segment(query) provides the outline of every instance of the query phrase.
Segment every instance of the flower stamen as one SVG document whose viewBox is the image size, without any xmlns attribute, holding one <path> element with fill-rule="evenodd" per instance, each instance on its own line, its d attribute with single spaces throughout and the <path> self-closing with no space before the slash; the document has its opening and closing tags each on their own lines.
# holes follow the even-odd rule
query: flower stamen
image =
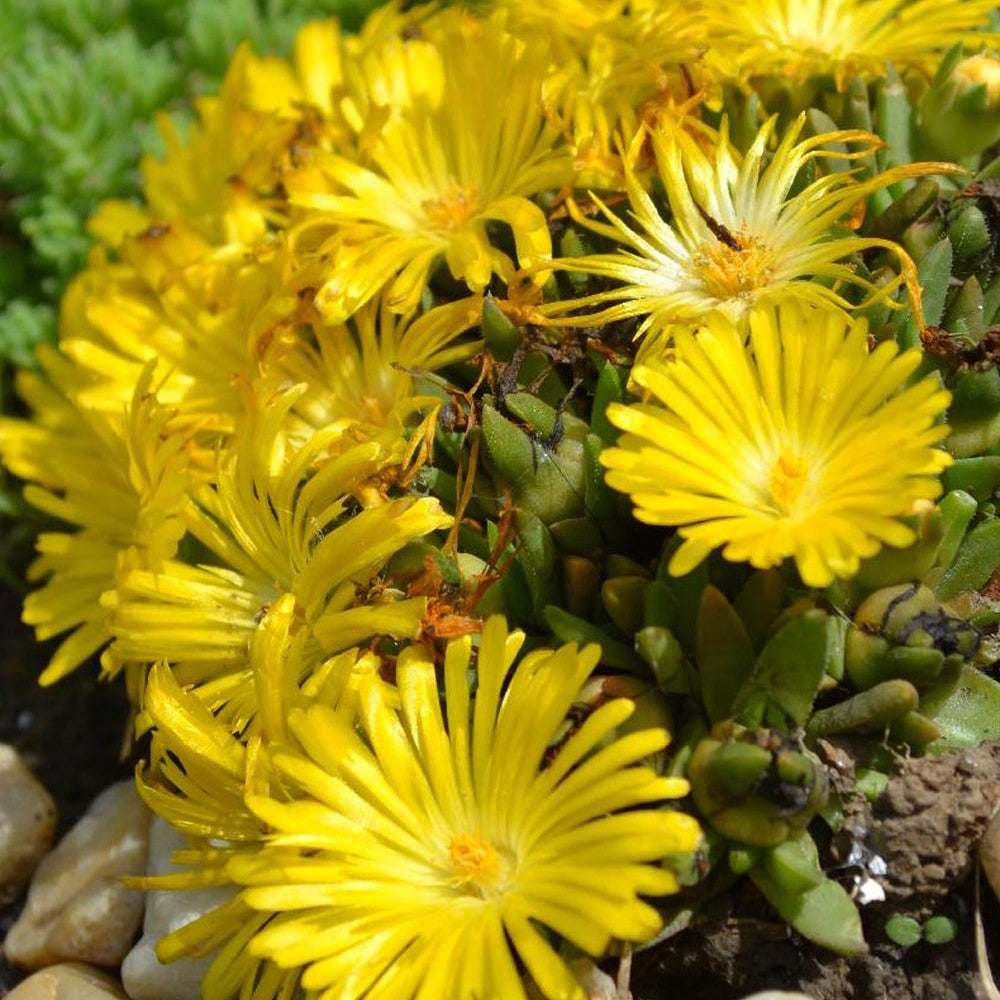
<svg viewBox="0 0 1000 1000">
<path fill-rule="evenodd" d="M 801 511 L 803 504 L 802 499 L 809 482 L 809 467 L 803 459 L 793 454 L 781 453 L 771 471 L 768 487 L 771 501 L 783 514 L 793 516 Z"/>
<path fill-rule="evenodd" d="M 450 233 L 457 231 L 478 211 L 480 199 L 478 191 L 474 188 L 465 188 L 455 185 L 442 196 L 425 200 L 421 205 L 428 227 L 439 232 Z"/>
<path fill-rule="evenodd" d="M 507 880 L 504 876 L 508 867 L 491 841 L 475 834 L 457 833 L 451 837 L 448 848 L 449 863 L 454 873 L 451 881 L 454 886 L 470 894 L 476 894 L 484 897 L 494 895 L 503 890 L 503 885 Z"/>
<path fill-rule="evenodd" d="M 706 290 L 712 295 L 722 300 L 737 298 L 767 286 L 773 276 L 769 256 L 757 240 L 745 234 L 727 234 L 728 240 L 712 240 L 703 244 L 693 262 L 699 271 Z"/>
</svg>

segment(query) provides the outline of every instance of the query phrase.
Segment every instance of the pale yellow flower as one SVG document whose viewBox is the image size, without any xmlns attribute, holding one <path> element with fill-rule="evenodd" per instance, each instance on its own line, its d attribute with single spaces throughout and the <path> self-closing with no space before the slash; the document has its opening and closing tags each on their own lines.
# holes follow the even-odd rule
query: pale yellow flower
<svg viewBox="0 0 1000 1000">
<path fill-rule="evenodd" d="M 713 312 L 737 320 L 756 304 L 791 299 L 852 309 L 842 293 L 845 286 L 858 286 L 867 293 L 866 302 L 887 301 L 900 286 L 906 285 L 919 318 L 916 271 L 908 256 L 892 241 L 855 235 L 850 226 L 868 194 L 908 177 L 957 171 L 951 164 L 922 163 L 886 170 L 862 182 L 849 171 L 821 173 L 792 194 L 793 183 L 807 165 L 817 167 L 832 143 L 849 143 L 857 148 L 839 156 L 852 161 L 869 155 L 882 144 L 873 134 L 853 130 L 800 138 L 806 117 L 800 116 L 768 156 L 777 118 L 766 121 L 744 157 L 730 146 L 725 122 L 719 133 L 692 119 L 674 126 L 663 123 L 650 136 L 670 211 L 669 222 L 628 164 L 647 137 L 639 133 L 625 162 L 631 220 L 622 218 L 594 197 L 609 222 L 597 222 L 575 213 L 577 223 L 622 246 L 620 250 L 560 260 L 558 267 L 622 282 L 609 290 L 542 306 L 542 313 L 561 316 L 572 310 L 598 308 L 571 319 L 576 325 L 593 325 L 634 317 L 643 318 L 636 335 L 668 333 L 672 325 L 695 322 Z M 877 288 L 856 272 L 848 259 L 855 253 L 873 248 L 886 249 L 899 260 L 900 275 Z"/>
<path fill-rule="evenodd" d="M 294 330 L 273 349 L 266 368 L 269 377 L 303 383 L 307 388 L 295 402 L 294 412 L 313 430 L 338 422 L 351 422 L 358 432 L 375 433 L 394 421 L 401 422 L 416 411 L 437 405 L 437 401 L 414 393 L 414 378 L 471 356 L 482 342 L 458 338 L 481 320 L 482 296 L 474 296 L 443 304 L 422 315 L 397 316 L 382 299 L 371 300 L 343 324 L 328 325 L 317 321 L 307 330 Z"/>
<path fill-rule="evenodd" d="M 211 709 L 224 713 L 236 732 L 246 726 L 255 713 L 247 648 L 264 612 L 284 593 L 292 593 L 310 638 L 309 653 L 314 666 L 325 656 L 381 633 L 405 638 L 418 636 L 426 607 L 425 597 L 368 605 L 357 601 L 359 590 L 371 584 L 388 559 L 407 543 L 452 523 L 435 499 L 381 499 L 379 491 L 390 484 L 404 447 L 401 440 L 355 442 L 340 425 L 320 429 L 295 449 L 286 431 L 288 412 L 305 387 L 295 385 L 270 398 L 251 400 L 246 425 L 238 429 L 233 451 L 221 456 L 215 484 L 201 486 L 186 513 L 185 527 L 206 550 L 196 565 L 170 559 L 154 571 L 136 559 L 121 566 L 114 591 L 103 596 L 114 640 L 101 659 L 109 671 L 124 661 L 149 665 L 164 659 Z M 361 510 L 358 497 L 372 505 Z"/>
<path fill-rule="evenodd" d="M 274 281 L 271 275 L 273 252 L 215 248 L 183 222 L 155 227 L 119 243 L 116 262 L 96 253 L 87 269 L 72 282 L 63 299 L 60 349 L 77 363 L 82 375 L 75 398 L 85 407 L 114 415 L 128 402 L 139 374 L 147 364 L 154 364 L 160 400 L 171 407 L 202 446 L 204 465 L 229 434 L 244 406 L 239 387 L 258 373 L 258 330 L 263 318 L 275 324 L 280 317 L 269 315 Z"/>
<path fill-rule="evenodd" d="M 716 97 L 718 75 L 702 58 L 709 44 L 699 3 L 676 0 L 625 3 L 621 0 L 555 0 L 551 3 L 538 3 L 531 0 L 502 0 L 496 5 L 508 12 L 510 29 L 525 38 L 544 37 L 549 47 L 551 71 L 545 85 L 547 112 L 561 127 L 573 158 L 573 186 L 616 190 L 624 187 L 623 167 L 616 145 L 620 135 L 633 136 L 641 124 L 653 124 L 663 116 L 678 117 L 683 109 L 689 114 L 711 94 Z"/>
<path fill-rule="evenodd" d="M 40 677 L 40 684 L 53 684 L 103 647 L 112 636 L 100 597 L 113 586 L 119 562 L 129 552 L 154 570 L 173 556 L 185 529 L 183 517 L 192 483 L 188 438 L 170 427 L 172 413 L 157 402 L 148 368 L 140 372 L 125 416 L 96 413 L 75 405 L 71 397 L 82 381 L 80 370 L 55 351 L 45 350 L 40 355 L 48 380 L 32 373 L 21 373 L 18 390 L 35 413 L 32 421 L 0 417 L 0 457 L 7 468 L 26 481 L 25 500 L 73 529 L 54 527 L 42 532 L 36 542 L 39 555 L 28 569 L 28 579 L 41 585 L 24 600 L 23 620 L 34 627 L 39 641 L 68 632 Z"/>
</svg>

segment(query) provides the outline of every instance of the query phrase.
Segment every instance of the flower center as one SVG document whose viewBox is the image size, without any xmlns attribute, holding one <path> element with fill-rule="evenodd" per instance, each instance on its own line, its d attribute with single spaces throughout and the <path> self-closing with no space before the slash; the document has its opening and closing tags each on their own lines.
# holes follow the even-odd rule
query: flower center
<svg viewBox="0 0 1000 1000">
<path fill-rule="evenodd" d="M 448 857 L 453 874 L 450 883 L 468 895 L 477 895 L 483 897 L 495 896 L 506 887 L 510 866 L 509 862 L 490 841 L 475 834 L 459 833 L 452 836 L 448 846 Z"/>
<path fill-rule="evenodd" d="M 453 232 L 463 226 L 479 208 L 479 192 L 474 188 L 468 189 L 455 185 L 440 197 L 425 200 L 420 204 L 428 227 L 440 232 Z"/>
<path fill-rule="evenodd" d="M 771 471 L 768 487 L 772 501 L 784 515 L 793 515 L 800 512 L 803 494 L 809 483 L 809 466 L 800 457 L 781 453 Z"/>
<path fill-rule="evenodd" d="M 694 260 L 705 286 L 711 294 L 722 300 L 739 298 L 766 285 L 771 278 L 772 270 L 769 263 L 769 257 L 752 237 L 722 229 L 722 238 L 703 243 Z"/>
</svg>

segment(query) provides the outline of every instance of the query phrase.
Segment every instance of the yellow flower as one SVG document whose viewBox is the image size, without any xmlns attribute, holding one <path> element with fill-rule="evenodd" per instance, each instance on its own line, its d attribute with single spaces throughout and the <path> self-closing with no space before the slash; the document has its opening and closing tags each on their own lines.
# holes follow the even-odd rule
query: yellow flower
<svg viewBox="0 0 1000 1000">
<path fill-rule="evenodd" d="M 213 245 L 238 244 L 251 246 L 265 237 L 270 223 L 282 224 L 285 211 L 280 199 L 277 162 L 298 128 L 295 117 L 281 117 L 277 111 L 287 103 L 292 87 L 288 66 L 278 60 L 262 60 L 255 58 L 246 44 L 233 57 L 218 95 L 201 97 L 196 103 L 199 119 L 183 137 L 170 117 L 164 112 L 156 120 L 167 151 L 162 160 L 148 155 L 141 163 L 150 222 L 186 222 Z M 253 96 L 266 93 L 273 103 L 271 107 L 252 107 Z"/>
<path fill-rule="evenodd" d="M 492 242 L 487 224 L 501 221 L 510 227 L 518 261 L 523 266 L 533 266 L 549 257 L 551 248 L 546 216 L 529 198 L 547 189 L 560 187 L 570 179 L 568 153 L 556 148 L 558 132 L 545 121 L 541 100 L 546 61 L 544 52 L 507 33 L 496 18 L 481 23 L 460 10 L 449 10 L 424 27 L 425 40 L 389 44 L 386 53 L 415 92 L 411 103 L 398 107 L 381 128 L 363 163 L 333 154 L 316 153 L 315 167 L 326 177 L 326 190 L 317 190 L 314 178 L 300 191 L 289 177 L 290 202 L 301 211 L 292 244 L 329 259 L 325 282 L 315 302 L 329 323 L 341 322 L 383 288 L 391 309 L 404 314 L 416 308 L 433 268 L 443 259 L 454 276 L 474 291 L 484 290 L 494 272 L 509 283 L 516 268 L 511 257 Z M 413 46 L 426 57 L 415 61 L 404 56 Z"/>
<path fill-rule="evenodd" d="M 868 353 L 865 321 L 853 321 L 840 311 L 789 303 L 755 309 L 749 316 L 749 353 L 736 325 L 716 313 L 698 332 L 678 332 L 674 357 L 635 367 L 632 378 L 655 402 L 609 407 L 609 419 L 625 433 L 618 445 L 602 454 L 610 486 L 632 495 L 639 521 L 678 527 L 683 542 L 670 563 L 671 573 L 686 574 L 719 546 L 727 558 L 765 569 L 793 556 L 805 584 L 819 587 L 857 572 L 859 560 L 875 554 L 883 544 L 904 547 L 916 539 L 913 531 L 897 519 L 941 492 L 936 474 L 951 463 L 948 454 L 932 446 L 947 435 L 947 426 L 935 423 L 951 397 L 933 378 L 902 388 L 923 357 L 918 349 L 899 354 L 894 342 L 884 342 Z"/>
<path fill-rule="evenodd" d="M 191 692 L 181 687 L 174 672 L 164 663 L 157 664 L 150 670 L 142 701 L 151 733 L 148 768 L 138 767 L 137 789 L 150 808 L 189 838 L 189 847 L 173 856 L 180 869 L 170 874 L 130 880 L 136 888 L 197 890 L 212 887 L 230 887 L 234 896 L 157 943 L 157 954 L 164 963 L 185 954 L 219 953 L 203 980 L 203 996 L 234 997 L 245 982 L 257 984 L 253 996 L 263 1000 L 289 996 L 298 982 L 299 970 L 286 971 L 246 953 L 245 942 L 266 924 L 270 916 L 255 913 L 239 897 L 226 868 L 235 855 L 258 850 L 269 830 L 245 805 L 247 791 L 266 792 L 260 760 L 263 749 L 259 735 L 242 742 Z M 248 679 L 248 700 L 258 701 L 268 740 L 284 740 L 287 708 L 311 697 L 353 719 L 353 675 L 375 674 L 382 664 L 378 657 L 352 650 L 338 655 L 310 675 L 304 661 L 306 637 L 292 594 L 285 594 L 264 616 L 249 645 L 254 677 Z M 308 677 L 302 691 L 298 690 L 303 676 Z"/>
<path fill-rule="evenodd" d="M 52 684 L 68 674 L 109 641 L 111 634 L 100 598 L 113 585 L 119 561 L 129 551 L 155 569 L 172 556 L 184 531 L 183 517 L 192 481 L 187 437 L 171 429 L 171 412 L 160 406 L 151 388 L 151 369 L 140 370 L 125 416 L 91 412 L 75 404 L 72 397 L 85 382 L 79 369 L 55 351 L 43 350 L 39 356 L 50 382 L 34 374 L 21 373 L 19 392 L 36 414 L 31 421 L 0 418 L 0 458 L 10 470 L 27 482 L 24 497 L 32 505 L 76 529 L 43 531 L 37 539 L 38 556 L 28 570 L 29 581 L 46 581 L 25 599 L 23 620 L 34 627 L 39 641 L 68 632 L 40 677 L 40 684 Z"/>
<path fill-rule="evenodd" d="M 573 157 L 573 186 L 620 189 L 624 186 L 622 163 L 615 144 L 619 134 L 633 136 L 641 123 L 651 123 L 663 114 L 675 115 L 688 101 L 699 103 L 718 74 L 707 75 L 703 54 L 707 46 L 699 4 L 680 0 L 658 0 L 627 3 L 623 0 L 553 0 L 544 4 L 529 0 L 500 0 L 496 5 L 507 11 L 509 29 L 524 38 L 543 37 L 550 48 L 551 73 L 545 84 L 546 108 L 562 130 Z"/>
<path fill-rule="evenodd" d="M 227 869 L 250 908 L 273 917 L 247 944 L 247 953 L 286 969 L 302 968 L 302 988 L 344 998 L 433 997 L 437 1000 L 526 996 L 514 956 L 521 960 L 546 997 L 583 998 L 582 990 L 538 924 L 594 956 L 604 952 L 612 938 L 646 941 L 661 927 L 661 916 L 639 895 L 676 892 L 676 878 L 654 863 L 671 854 L 695 849 L 700 831 L 691 816 L 649 805 L 687 793 L 685 780 L 658 776 L 639 762 L 668 742 L 665 730 L 644 730 L 601 744 L 634 710 L 630 699 L 616 699 L 598 708 L 556 751 L 550 745 L 599 655 L 597 647 L 535 650 L 511 669 L 524 637 L 497 617 L 487 621 L 475 661 L 470 638 L 450 643 L 444 664 L 444 720 L 433 658 L 421 646 L 405 650 L 397 660 L 398 709 L 373 674 L 359 679 L 361 736 L 347 717 L 319 703 L 287 713 L 288 742 L 270 750 L 274 781 L 293 801 L 251 794 L 247 804 L 274 832 L 260 852 L 235 854 Z M 470 699 L 469 671 L 476 664 L 476 698 Z"/>
<path fill-rule="evenodd" d="M 70 284 L 63 301 L 60 347 L 81 369 L 81 384 L 75 396 L 85 407 L 115 415 L 127 404 L 143 367 L 154 362 L 159 399 L 176 410 L 176 419 L 197 436 L 204 464 L 212 460 L 220 442 L 230 434 L 243 405 L 238 385 L 257 374 L 255 326 L 267 312 L 273 281 L 270 275 L 273 253 L 216 249 L 184 223 L 156 226 L 135 237 L 124 238 L 118 248 L 118 261 L 108 262 L 102 254 L 94 254 L 89 267 Z"/>
<path fill-rule="evenodd" d="M 211 709 L 223 712 L 237 732 L 255 716 L 247 648 L 264 612 L 284 593 L 292 593 L 310 638 L 309 655 L 313 667 L 326 655 L 378 634 L 415 637 L 419 633 L 427 599 L 416 598 L 368 606 L 357 600 L 360 589 L 371 584 L 388 559 L 409 542 L 452 522 L 433 498 L 384 500 L 378 494 L 400 460 L 402 441 L 355 443 L 339 425 L 318 430 L 296 450 L 284 430 L 291 406 L 306 387 L 297 385 L 269 399 L 251 402 L 246 426 L 238 431 L 233 452 L 221 457 L 216 484 L 202 486 L 186 513 L 186 527 L 206 551 L 197 566 L 170 559 L 155 570 L 134 559 L 122 564 L 114 590 L 103 596 L 114 641 L 101 657 L 106 669 L 113 670 L 121 663 L 169 661 L 183 684 L 191 686 Z M 358 510 L 357 496 L 373 504 Z"/>
<path fill-rule="evenodd" d="M 870 133 L 852 130 L 799 139 L 806 119 L 803 114 L 785 133 L 768 163 L 766 154 L 778 120 L 774 117 L 763 125 L 744 158 L 730 147 L 725 123 L 720 133 L 690 119 L 672 128 L 665 124 L 651 133 L 657 166 L 672 213 L 668 223 L 626 162 L 628 195 L 634 224 L 630 225 L 595 198 L 611 224 L 597 223 L 575 212 L 578 223 L 624 246 L 624 250 L 558 261 L 560 267 L 624 282 L 621 287 L 540 307 L 542 312 L 552 316 L 583 307 L 602 306 L 599 311 L 570 319 L 576 325 L 590 325 L 643 316 L 638 332 L 664 333 L 673 324 L 691 323 L 714 311 L 736 320 L 756 303 L 790 298 L 851 309 L 838 288 L 844 284 L 859 286 L 870 294 L 866 301 L 887 300 L 897 288 L 906 283 L 919 316 L 916 275 L 911 259 L 895 244 L 887 240 L 859 237 L 846 228 L 867 195 L 907 177 L 957 171 L 953 164 L 919 163 L 885 171 L 861 182 L 848 171 L 821 174 L 795 193 L 789 193 L 800 171 L 831 153 L 821 147 L 831 143 L 853 143 L 862 148 L 840 156 L 851 161 L 869 155 L 881 145 Z M 902 274 L 877 289 L 844 261 L 858 251 L 878 247 L 897 255 Z M 638 134 L 627 159 L 633 159 L 646 136 Z"/>
<path fill-rule="evenodd" d="M 344 324 L 330 326 L 317 322 L 310 331 L 295 330 L 276 347 L 266 369 L 272 377 L 304 384 L 309 387 L 295 403 L 295 411 L 313 430 L 344 421 L 354 422 L 358 431 L 388 427 L 392 419 L 401 420 L 413 411 L 438 401 L 414 395 L 413 373 L 431 371 L 471 356 L 481 342 L 475 341 L 455 342 L 459 335 L 481 321 L 482 296 L 474 296 L 443 304 L 421 315 L 401 317 L 394 314 L 381 298 L 369 301 Z"/>
<path fill-rule="evenodd" d="M 972 49 L 997 44 L 997 32 L 982 32 L 996 6 L 993 0 L 751 0 L 736 4 L 723 0 L 705 0 L 705 31 L 715 35 L 727 60 L 746 75 L 803 78 L 815 75 L 834 76 L 840 88 L 851 76 L 883 77 L 890 62 L 900 69 L 910 68 L 932 74 L 946 51 L 959 42 Z"/>
</svg>

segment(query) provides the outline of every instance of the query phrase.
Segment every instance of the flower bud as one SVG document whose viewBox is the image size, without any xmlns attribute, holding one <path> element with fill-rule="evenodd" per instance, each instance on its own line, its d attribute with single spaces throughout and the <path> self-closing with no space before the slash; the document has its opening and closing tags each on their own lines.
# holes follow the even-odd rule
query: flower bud
<svg viewBox="0 0 1000 1000">
<path fill-rule="evenodd" d="M 716 831 L 731 840 L 757 847 L 774 847 L 805 827 L 827 800 L 827 775 L 818 759 L 795 741 L 764 729 L 750 730 L 728 722 L 715 727 L 711 735 L 698 742 L 689 764 L 688 774 L 696 806 Z"/>
<path fill-rule="evenodd" d="M 948 613 L 928 587 L 915 584 L 904 584 L 875 591 L 859 606 L 846 640 L 846 670 L 851 681 L 862 691 L 893 679 L 906 680 L 918 688 L 926 688 L 940 679 L 947 668 L 954 668 L 974 656 L 979 644 L 979 634 L 971 624 Z"/>
<path fill-rule="evenodd" d="M 509 489 L 517 507 L 535 514 L 545 524 L 582 515 L 584 510 L 585 462 L 583 441 L 588 431 L 587 424 L 575 417 L 565 414 L 560 416 L 554 427 L 555 433 L 543 438 L 516 425 L 487 402 L 483 407 L 482 428 L 486 449 L 485 463 L 490 474 L 499 487 Z"/>
<path fill-rule="evenodd" d="M 1000 139 L 1000 60 L 990 54 L 978 54 L 956 61 L 953 57 L 946 59 L 941 70 L 917 105 L 917 134 L 929 153 L 960 159 L 979 154 Z"/>
</svg>

